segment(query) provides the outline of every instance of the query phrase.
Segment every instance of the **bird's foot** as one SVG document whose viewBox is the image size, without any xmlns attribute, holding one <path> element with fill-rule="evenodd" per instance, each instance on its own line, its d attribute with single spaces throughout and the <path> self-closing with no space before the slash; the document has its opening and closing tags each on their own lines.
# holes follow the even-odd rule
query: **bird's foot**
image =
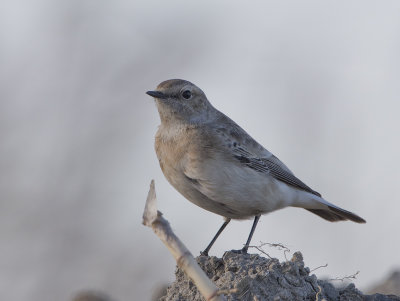
<svg viewBox="0 0 400 301">
<path fill-rule="evenodd" d="M 207 250 L 203 250 L 205 251 L 201 251 L 200 254 L 201 256 L 205 256 L 208 257 L 209 255 Z"/>
<path fill-rule="evenodd" d="M 240 254 L 245 255 L 243 254 L 248 254 L 248 247 L 243 247 L 242 249 L 236 250 L 234 250 L 230 251 L 236 254 Z"/>
</svg>

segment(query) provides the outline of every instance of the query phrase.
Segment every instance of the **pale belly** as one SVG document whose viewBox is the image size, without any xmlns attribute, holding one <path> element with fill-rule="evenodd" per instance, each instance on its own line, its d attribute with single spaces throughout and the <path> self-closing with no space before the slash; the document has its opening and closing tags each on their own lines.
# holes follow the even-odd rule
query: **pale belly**
<svg viewBox="0 0 400 301">
<path fill-rule="evenodd" d="M 164 174 L 173 187 L 186 198 L 193 203 L 204 209 L 228 218 L 237 219 L 245 219 L 254 217 L 256 215 L 268 213 L 291 205 L 297 196 L 297 190 L 275 179 L 270 176 L 239 165 L 231 165 L 223 164 L 223 166 L 215 162 L 211 164 L 207 161 L 199 166 L 202 176 L 196 177 L 191 177 L 190 171 L 183 172 L 182 168 L 178 166 L 163 166 L 163 170 Z"/>
<path fill-rule="evenodd" d="M 162 131 L 157 134 L 155 147 L 162 171 L 172 186 L 186 198 L 193 203 L 204 209 L 228 218 L 239 219 L 251 218 L 256 215 L 271 212 L 292 205 L 297 198 L 298 190 L 275 179 L 268 174 L 256 171 L 244 165 L 225 153 L 212 150 L 207 153 L 207 149 L 202 149 L 190 142 L 198 138 L 195 134 L 188 138 L 191 132 L 185 131 L 185 138 L 178 139 L 176 134 L 173 139 L 169 139 Z"/>
</svg>

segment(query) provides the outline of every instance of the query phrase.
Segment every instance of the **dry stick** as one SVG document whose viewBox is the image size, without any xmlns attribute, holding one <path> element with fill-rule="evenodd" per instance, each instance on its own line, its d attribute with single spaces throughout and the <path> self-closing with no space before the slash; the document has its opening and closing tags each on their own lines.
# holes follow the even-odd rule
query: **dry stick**
<svg viewBox="0 0 400 301">
<path fill-rule="evenodd" d="M 328 279 L 331 281 L 341 281 L 343 282 L 344 280 L 357 279 L 357 275 L 361 272 L 359 271 L 357 271 L 357 272 L 351 275 L 342 277 L 343 278 L 337 278 L 339 277 L 332 279 Z"/>
<path fill-rule="evenodd" d="M 319 294 L 320 296 L 322 289 L 320 288 L 322 287 L 318 285 L 318 289 L 319 289 L 316 295 L 316 301 L 319 301 Z"/>
<path fill-rule="evenodd" d="M 279 249 L 277 250 L 283 250 L 284 254 L 285 260 L 288 261 L 286 254 L 286 253 L 290 252 L 290 249 L 282 244 L 280 243 L 262 243 L 261 241 L 261 247 L 263 247 L 265 245 L 269 245 L 271 247 L 275 247 Z"/>
<path fill-rule="evenodd" d="M 225 301 L 226 299 L 224 295 L 219 295 L 219 290 L 199 266 L 190 252 L 173 232 L 167 220 L 162 217 L 162 213 L 157 210 L 155 187 L 153 179 L 150 184 L 150 188 L 146 202 L 142 223 L 147 226 L 152 228 L 155 233 L 167 247 L 175 259 L 179 268 L 181 268 L 197 287 L 200 292 L 207 301 Z"/>
<path fill-rule="evenodd" d="M 254 248 L 258 250 L 258 251 L 272 259 L 272 257 L 262 249 L 265 245 L 269 245 L 267 246 L 278 248 L 278 250 L 283 250 L 284 254 L 285 260 L 288 261 L 286 254 L 286 253 L 290 252 L 290 249 L 282 244 L 280 243 L 267 243 L 259 242 L 262 243 L 258 246 L 249 246 L 249 248 Z"/>
<path fill-rule="evenodd" d="M 250 245 L 249 248 L 254 248 L 258 250 L 260 252 L 268 257 L 270 258 L 268 259 L 272 259 L 272 257 L 261 248 L 263 247 Z"/>
<path fill-rule="evenodd" d="M 315 268 L 311 270 L 310 269 L 310 273 L 317 270 L 318 269 L 323 268 L 328 266 L 328 263 L 324 264 L 326 265 L 322 265 Z"/>
</svg>

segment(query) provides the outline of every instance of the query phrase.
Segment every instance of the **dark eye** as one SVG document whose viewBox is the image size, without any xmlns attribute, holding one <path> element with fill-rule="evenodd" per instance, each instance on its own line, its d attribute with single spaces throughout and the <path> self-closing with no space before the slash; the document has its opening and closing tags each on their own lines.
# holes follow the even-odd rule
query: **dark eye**
<svg viewBox="0 0 400 301">
<path fill-rule="evenodd" d="M 182 97 L 185 99 L 189 99 L 193 96 L 192 95 L 191 91 L 187 90 L 186 89 L 183 93 L 182 91 Z"/>
</svg>

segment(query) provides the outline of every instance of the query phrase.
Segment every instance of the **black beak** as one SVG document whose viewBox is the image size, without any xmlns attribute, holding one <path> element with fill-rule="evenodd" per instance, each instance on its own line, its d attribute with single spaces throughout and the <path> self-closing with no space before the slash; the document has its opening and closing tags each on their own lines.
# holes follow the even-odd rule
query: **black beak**
<svg viewBox="0 0 400 301">
<path fill-rule="evenodd" d="M 168 96 L 161 92 L 157 91 L 148 91 L 145 93 L 155 98 L 162 99 L 167 99 L 168 97 Z"/>
</svg>

